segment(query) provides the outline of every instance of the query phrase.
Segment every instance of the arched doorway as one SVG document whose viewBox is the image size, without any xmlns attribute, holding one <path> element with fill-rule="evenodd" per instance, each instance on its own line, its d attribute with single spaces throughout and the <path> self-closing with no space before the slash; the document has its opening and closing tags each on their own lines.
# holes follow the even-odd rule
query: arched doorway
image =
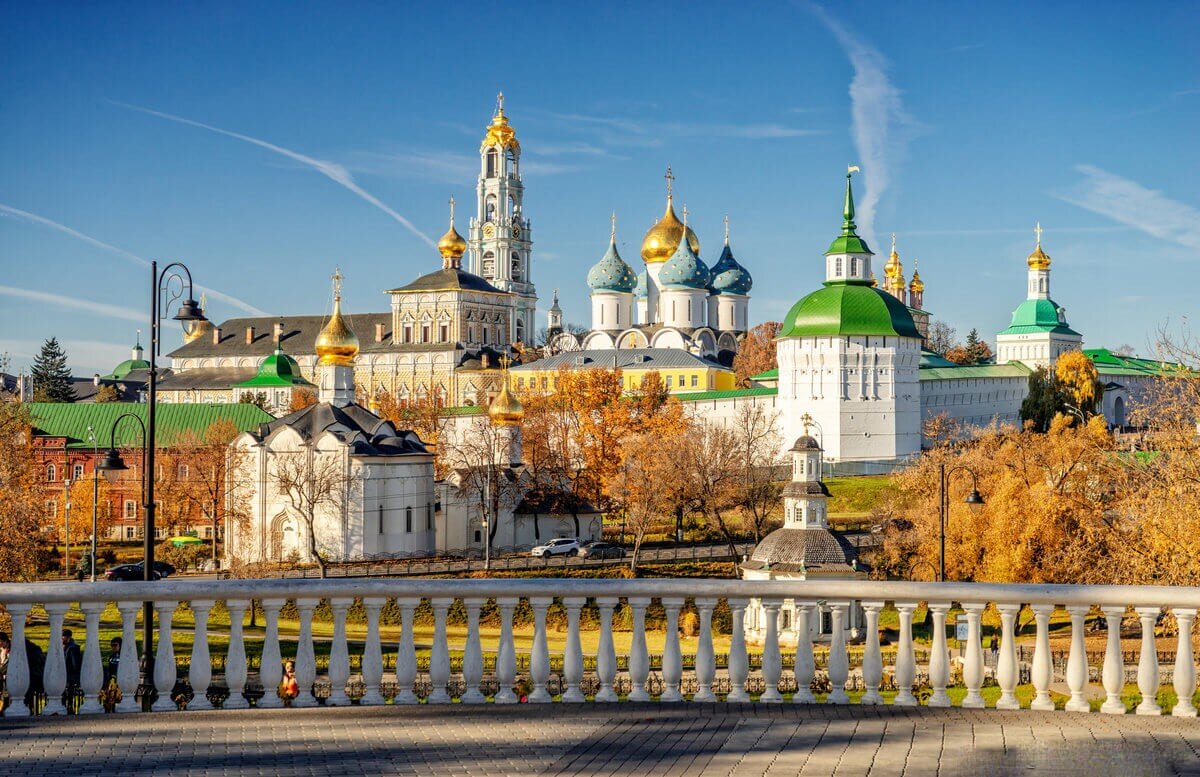
<svg viewBox="0 0 1200 777">
<path fill-rule="evenodd" d="M 271 560 L 280 561 L 300 555 L 300 546 L 298 525 L 295 519 L 285 513 L 281 513 L 273 520 L 271 530 L 271 543 L 270 554 Z"/>
<path fill-rule="evenodd" d="M 1113 412 L 1112 425 L 1119 429 L 1126 427 L 1126 413 L 1125 402 L 1122 396 L 1118 396 L 1114 399 L 1113 408 Z"/>
</svg>

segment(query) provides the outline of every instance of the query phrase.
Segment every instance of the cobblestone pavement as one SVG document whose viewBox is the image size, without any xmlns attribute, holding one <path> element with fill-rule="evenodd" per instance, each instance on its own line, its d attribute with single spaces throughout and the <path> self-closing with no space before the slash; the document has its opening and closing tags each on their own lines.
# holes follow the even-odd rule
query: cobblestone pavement
<svg viewBox="0 0 1200 777">
<path fill-rule="evenodd" d="M 920 775 L 1200 775 L 1200 720 L 1052 713 L 774 705 L 557 705 L 467 708 L 458 705 L 414 708 L 389 707 L 132 715 L 0 721 L 0 773 L 20 776 L 269 774 L 294 775 Z"/>
</svg>

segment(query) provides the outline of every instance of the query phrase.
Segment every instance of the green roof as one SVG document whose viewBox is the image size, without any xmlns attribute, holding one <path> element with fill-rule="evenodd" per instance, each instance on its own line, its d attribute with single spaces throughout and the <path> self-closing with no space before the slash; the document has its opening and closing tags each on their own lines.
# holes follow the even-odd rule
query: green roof
<svg viewBox="0 0 1200 777">
<path fill-rule="evenodd" d="M 785 317 L 779 337 L 818 336 L 896 336 L 917 338 L 921 337 L 906 306 L 892 295 L 871 287 L 869 279 L 840 279 L 825 282 L 823 288 L 808 295 L 795 304 Z"/>
<path fill-rule="evenodd" d="M 940 367 L 956 367 L 960 365 L 947 359 L 933 351 L 923 348 L 920 363 L 920 369 Z"/>
<path fill-rule="evenodd" d="M 93 448 L 93 443 L 89 440 L 88 426 L 95 430 L 96 442 L 100 448 L 108 448 L 113 425 L 119 417 L 127 413 L 134 415 L 145 423 L 147 405 L 140 403 L 27 403 L 36 435 L 66 437 L 67 448 Z M 255 431 L 260 424 L 276 420 L 270 414 L 253 404 L 240 403 L 236 404 L 159 404 L 156 413 L 156 440 L 158 447 L 169 447 L 187 430 L 201 437 L 210 425 L 217 421 L 228 419 L 241 431 Z M 115 440 L 116 447 L 141 446 L 141 427 L 136 421 L 124 420 L 119 426 Z"/>
<path fill-rule="evenodd" d="M 751 380 L 777 380 L 779 377 L 779 368 L 774 368 L 750 377 Z"/>
<path fill-rule="evenodd" d="M 119 380 L 123 379 L 131 372 L 135 370 L 149 370 L 150 366 L 149 362 L 143 359 L 127 359 L 119 364 L 110 374 L 103 376 L 106 379 Z"/>
<path fill-rule="evenodd" d="M 998 334 L 1025 334 L 1041 332 L 1049 332 L 1062 334 L 1075 335 L 1080 334 L 1059 319 L 1059 306 L 1050 299 L 1027 299 L 1021 303 L 1013 313 L 1010 326 Z"/>
<path fill-rule="evenodd" d="M 1180 364 L 1157 360 L 1118 355 L 1107 349 L 1084 349 L 1083 353 L 1091 359 L 1100 375 L 1119 376 L 1166 376 L 1192 374 L 1192 370 Z"/>
<path fill-rule="evenodd" d="M 1033 370 L 1020 362 L 1010 362 L 1006 364 L 993 364 L 945 367 L 924 367 L 919 370 L 919 380 L 947 380 L 981 378 L 1026 378 Z"/>
<path fill-rule="evenodd" d="M 279 387 L 287 387 L 296 386 L 313 387 L 313 384 L 302 377 L 299 365 L 294 359 L 282 351 L 281 347 L 277 345 L 275 352 L 264 360 L 253 378 L 234 385 L 240 388 Z"/>
<path fill-rule="evenodd" d="M 778 389 L 774 387 L 756 387 L 752 388 L 682 393 L 673 395 L 683 402 L 725 399 L 747 397 L 777 395 Z"/>
</svg>

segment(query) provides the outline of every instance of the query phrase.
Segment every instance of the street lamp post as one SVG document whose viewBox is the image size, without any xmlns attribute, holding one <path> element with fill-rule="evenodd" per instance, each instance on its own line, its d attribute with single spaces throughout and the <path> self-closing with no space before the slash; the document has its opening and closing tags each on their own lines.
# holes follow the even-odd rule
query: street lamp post
<svg viewBox="0 0 1200 777">
<path fill-rule="evenodd" d="M 98 523 L 97 519 L 98 501 L 99 456 L 98 451 L 98 440 L 93 427 L 89 425 L 87 429 L 89 442 L 93 444 L 94 453 L 93 458 L 93 495 L 90 558 L 90 582 L 96 582 L 97 551 L 97 539 Z"/>
<path fill-rule="evenodd" d="M 939 507 L 940 529 L 940 548 L 939 581 L 944 582 L 946 578 L 946 557 L 945 548 L 946 532 L 949 510 L 949 497 L 948 488 L 950 477 L 959 471 L 964 471 L 972 477 L 972 490 L 964 501 L 968 504 L 974 506 L 983 505 L 985 502 L 978 490 L 977 475 L 973 470 L 964 465 L 957 465 L 949 469 L 942 462 L 939 466 Z"/>
<path fill-rule="evenodd" d="M 70 488 L 72 481 L 70 477 L 64 477 L 63 481 L 64 485 L 64 558 L 63 562 L 64 568 L 64 576 L 70 576 L 70 550 L 69 527 L 69 517 L 71 504 L 70 499 Z M 65 469 L 68 464 L 63 464 Z"/>
</svg>

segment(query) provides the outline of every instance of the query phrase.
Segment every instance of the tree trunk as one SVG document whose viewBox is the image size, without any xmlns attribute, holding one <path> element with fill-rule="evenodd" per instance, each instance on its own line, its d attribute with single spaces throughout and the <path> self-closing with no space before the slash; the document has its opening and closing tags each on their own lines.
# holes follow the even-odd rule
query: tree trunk
<svg viewBox="0 0 1200 777">
<path fill-rule="evenodd" d="M 732 567 L 732 577 L 736 578 L 740 577 L 739 560 L 736 544 L 736 539 L 719 512 L 713 510 L 710 515 L 714 521 L 719 527 L 726 539 L 730 550 Z"/>
<path fill-rule="evenodd" d="M 580 528 L 579 517 L 577 512 L 573 512 L 572 515 L 575 531 L 574 537 L 579 539 L 580 535 Z"/>
<path fill-rule="evenodd" d="M 321 579 L 328 578 L 327 569 L 327 563 L 318 550 L 313 525 L 313 520 L 307 520 L 308 536 L 308 541 L 310 554 L 318 565 Z"/>
<path fill-rule="evenodd" d="M 630 561 L 630 571 L 636 574 L 642 541 L 642 535 L 640 534 L 635 536 L 633 550 Z"/>
</svg>

